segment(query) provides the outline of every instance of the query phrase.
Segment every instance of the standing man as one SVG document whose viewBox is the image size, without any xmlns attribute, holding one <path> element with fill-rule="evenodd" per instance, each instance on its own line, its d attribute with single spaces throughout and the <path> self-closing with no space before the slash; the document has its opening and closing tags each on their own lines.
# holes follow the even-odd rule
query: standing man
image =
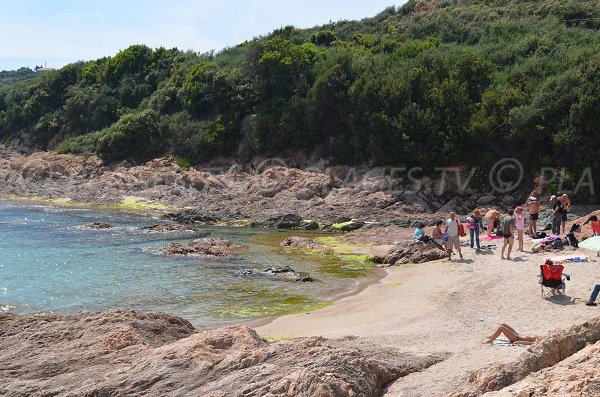
<svg viewBox="0 0 600 397">
<path fill-rule="evenodd" d="M 529 235 L 531 236 L 532 234 L 537 232 L 537 221 L 539 216 L 540 204 L 538 198 L 534 196 L 530 196 L 525 204 L 529 211 Z"/>
<path fill-rule="evenodd" d="M 453 248 L 455 246 L 462 260 L 463 256 L 461 250 L 460 242 L 459 229 L 459 221 L 454 212 L 450 212 L 450 218 L 446 222 L 445 232 L 448 234 L 447 248 L 448 256 L 449 254 L 448 260 L 451 261 L 452 257 L 451 258 Z"/>
<path fill-rule="evenodd" d="M 501 255 L 501 259 L 505 259 L 509 260 L 513 259 L 510 256 L 513 244 L 514 244 L 514 237 L 513 232 L 515 225 L 514 210 L 510 209 L 508 213 L 503 219 L 501 227 L 504 239 Z M 506 258 L 504 256 L 505 250 L 508 246 L 508 252 Z"/>
<path fill-rule="evenodd" d="M 553 208 L 552 226 L 551 233 L 554 235 L 559 236 L 561 231 L 561 226 L 564 209 L 564 206 L 562 202 L 561 198 L 557 198 L 556 196 L 552 195 L 550 198 L 551 202 L 554 201 Z"/>
</svg>

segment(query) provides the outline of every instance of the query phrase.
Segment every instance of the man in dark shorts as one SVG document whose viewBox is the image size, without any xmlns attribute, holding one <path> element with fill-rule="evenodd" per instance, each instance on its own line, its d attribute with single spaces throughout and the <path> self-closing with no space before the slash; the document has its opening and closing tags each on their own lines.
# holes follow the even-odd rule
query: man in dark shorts
<svg viewBox="0 0 600 397">
<path fill-rule="evenodd" d="M 513 232 L 516 222 L 514 215 L 514 210 L 510 209 L 508 213 L 503 219 L 501 227 L 504 240 L 501 255 L 501 259 L 506 259 L 511 260 L 510 255 L 514 241 L 514 237 Z M 506 258 L 504 257 L 504 253 L 507 246 L 508 246 L 508 250 Z"/>
<path fill-rule="evenodd" d="M 529 218 L 530 219 L 529 226 L 529 235 L 531 236 L 532 234 L 537 232 L 537 222 L 539 215 L 540 204 L 538 198 L 534 196 L 528 198 L 527 203 L 525 203 L 530 213 Z"/>
</svg>

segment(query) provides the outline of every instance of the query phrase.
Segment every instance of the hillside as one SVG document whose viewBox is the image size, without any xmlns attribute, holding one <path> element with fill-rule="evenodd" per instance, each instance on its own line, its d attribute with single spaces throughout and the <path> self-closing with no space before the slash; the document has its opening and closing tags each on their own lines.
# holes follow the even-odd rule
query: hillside
<svg viewBox="0 0 600 397">
<path fill-rule="evenodd" d="M 36 73 L 32 70 L 26 67 L 22 67 L 17 70 L 8 71 L 4 70 L 0 71 L 0 88 L 23 81 L 29 80 L 36 76 Z"/>
<path fill-rule="evenodd" d="M 595 151 L 600 145 L 598 105 L 600 101 L 600 6 L 596 0 L 547 0 L 527 1 L 505 0 L 412 0 L 400 7 L 390 7 L 374 17 L 356 21 L 341 21 L 310 29 L 299 29 L 289 26 L 216 53 L 203 54 L 136 45 L 107 58 L 72 64 L 36 79 L 0 88 L 0 141 L 25 150 L 55 150 L 62 153 L 96 152 L 107 162 L 129 159 L 138 162 L 170 154 L 183 164 L 197 164 L 219 156 L 234 158 L 244 165 L 255 156 L 287 156 L 294 153 L 339 164 L 400 165 L 429 167 L 460 163 L 477 164 L 484 167 L 503 157 L 516 157 L 533 169 L 543 166 L 564 167 L 569 175 L 591 165 L 594 172 L 600 169 Z"/>
</svg>

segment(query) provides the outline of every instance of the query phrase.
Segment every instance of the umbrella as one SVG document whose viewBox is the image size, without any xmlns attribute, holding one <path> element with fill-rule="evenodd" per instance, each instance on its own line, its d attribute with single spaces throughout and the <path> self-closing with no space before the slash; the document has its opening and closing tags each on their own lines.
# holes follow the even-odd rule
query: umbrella
<svg viewBox="0 0 600 397">
<path fill-rule="evenodd" d="M 582 241 L 577 245 L 581 248 L 583 248 L 598 252 L 600 256 L 600 236 L 595 236 Z"/>
</svg>

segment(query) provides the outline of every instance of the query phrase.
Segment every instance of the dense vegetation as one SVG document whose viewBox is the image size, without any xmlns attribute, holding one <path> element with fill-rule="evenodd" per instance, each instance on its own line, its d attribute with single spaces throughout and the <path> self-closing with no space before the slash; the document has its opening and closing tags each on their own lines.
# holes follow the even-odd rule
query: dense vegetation
<svg viewBox="0 0 600 397">
<path fill-rule="evenodd" d="M 22 81 L 31 79 L 36 76 L 36 73 L 32 70 L 26 67 L 22 67 L 17 70 L 13 71 L 9 71 L 5 70 L 0 71 L 0 88 Z"/>
<path fill-rule="evenodd" d="M 489 164 L 505 156 L 518 157 L 530 165 L 563 166 L 573 173 L 589 165 L 600 171 L 600 162 L 594 153 L 600 146 L 600 6 L 596 0 L 509 0 L 411 1 L 400 7 L 390 7 L 374 17 L 358 21 L 342 21 L 311 29 L 284 28 L 213 55 L 136 45 L 107 58 L 74 64 L 32 80 L 0 89 L 0 137 L 5 143 L 20 142 L 31 147 L 69 152 L 96 152 L 109 161 L 128 159 L 142 161 L 155 156 L 169 154 L 194 164 L 222 155 L 246 161 L 255 155 L 281 155 L 297 152 L 325 157 L 336 163 L 354 164 L 431 166 L 460 163 Z"/>
</svg>

